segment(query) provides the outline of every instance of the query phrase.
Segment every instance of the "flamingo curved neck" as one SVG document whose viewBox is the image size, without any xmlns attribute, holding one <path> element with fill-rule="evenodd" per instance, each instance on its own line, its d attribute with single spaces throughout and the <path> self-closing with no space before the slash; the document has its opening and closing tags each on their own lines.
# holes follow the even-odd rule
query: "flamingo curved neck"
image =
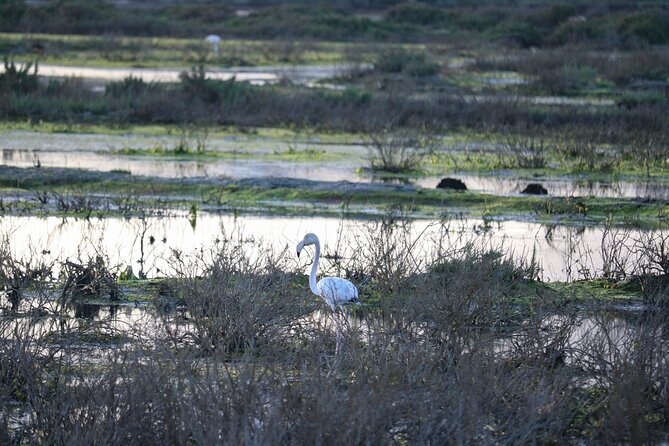
<svg viewBox="0 0 669 446">
<path fill-rule="evenodd" d="M 317 286 L 317 281 L 316 279 L 320 254 L 320 244 L 318 239 L 315 244 L 315 256 L 310 275 L 309 285 L 312 292 L 313 293 L 320 296 Z"/>
</svg>

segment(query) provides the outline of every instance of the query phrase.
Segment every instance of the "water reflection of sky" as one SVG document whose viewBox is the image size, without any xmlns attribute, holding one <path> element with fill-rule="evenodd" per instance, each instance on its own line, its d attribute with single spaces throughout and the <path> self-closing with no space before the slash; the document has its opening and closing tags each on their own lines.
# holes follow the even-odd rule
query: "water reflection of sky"
<svg viewBox="0 0 669 446">
<path fill-rule="evenodd" d="M 57 262 L 67 259 L 87 259 L 99 254 L 108 255 L 111 265 L 118 265 L 123 269 L 130 264 L 137 273 L 144 251 L 144 269 L 151 277 L 172 274 L 173 254 L 178 251 L 184 255 L 195 254 L 202 249 L 206 252 L 231 235 L 242 231 L 245 248 L 253 255 L 257 255 L 259 249 L 286 250 L 291 255 L 298 241 L 309 231 L 320 235 L 326 251 L 332 252 L 338 240 L 343 239 L 340 253 L 349 257 L 359 255 L 350 246 L 364 246 L 370 234 L 378 233 L 378 228 L 370 229 L 370 222 L 322 217 L 307 217 L 303 218 L 217 215 L 200 212 L 194 228 L 187 217 L 110 218 L 85 220 L 73 218 L 8 216 L 0 219 L 0 232 L 8 238 L 14 257 L 40 259 Z M 448 248 L 456 250 L 470 240 L 483 247 L 501 248 L 517 258 L 529 260 L 534 252 L 543 269 L 543 279 L 548 280 L 571 280 L 600 274 L 602 269 L 602 256 L 601 249 L 603 229 L 595 227 L 584 228 L 548 227 L 535 223 L 508 221 L 485 225 L 483 221 L 470 219 L 450 222 L 447 231 L 439 231 L 439 226 L 426 221 L 415 221 L 411 228 L 412 237 L 424 232 L 418 244 L 418 255 L 423 255 L 434 247 L 432 242 L 439 233 Z M 638 238 L 641 231 L 630 231 L 629 237 Z"/>
<path fill-rule="evenodd" d="M 303 84 L 331 78 L 351 69 L 354 65 L 346 64 L 333 64 L 329 65 L 298 65 L 220 68 L 208 68 L 205 74 L 207 78 L 224 81 L 232 79 L 258 85 L 272 84 L 284 79 Z M 146 82 L 172 83 L 179 82 L 181 73 L 190 69 L 186 67 L 182 68 L 163 68 L 165 69 L 128 67 L 120 68 L 90 67 L 67 66 L 47 64 L 39 64 L 39 75 L 46 77 L 69 78 L 73 77 L 105 83 L 113 81 L 120 81 L 129 77 L 142 80 Z M 361 64 L 361 68 L 369 68 L 369 65 Z M 0 67 L 0 72 L 4 71 L 4 67 Z"/>
</svg>

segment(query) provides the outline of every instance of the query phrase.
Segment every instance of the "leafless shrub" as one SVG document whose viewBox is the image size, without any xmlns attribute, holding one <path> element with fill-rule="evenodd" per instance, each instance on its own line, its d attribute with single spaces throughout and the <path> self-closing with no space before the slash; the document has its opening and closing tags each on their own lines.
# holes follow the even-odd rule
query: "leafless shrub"
<svg viewBox="0 0 669 446">
<path fill-rule="evenodd" d="M 210 130 L 207 125 L 200 125 L 196 123 L 182 122 L 180 125 L 180 140 L 174 148 L 173 150 L 175 154 L 186 154 L 194 151 L 198 153 L 204 153 L 207 149 Z"/>
<path fill-rule="evenodd" d="M 567 281 L 571 281 L 577 279 L 585 279 L 587 280 L 595 278 L 598 273 L 594 264 L 594 259 L 596 255 L 594 250 L 586 246 L 583 242 L 585 231 L 585 227 L 577 227 L 568 231 L 567 236 L 567 242 L 563 254 L 565 261 L 565 270 Z M 550 239 L 554 236 L 547 234 L 547 238 Z"/>
<path fill-rule="evenodd" d="M 667 308 L 669 305 L 669 234 L 665 231 L 643 232 L 635 242 L 634 249 L 638 259 L 637 264 L 635 268 L 641 279 L 641 284 L 644 295 L 649 302 L 661 308 Z"/>
<path fill-rule="evenodd" d="M 664 228 L 651 231 L 635 231 L 625 228 L 616 228 L 607 224 L 603 232 L 600 252 L 602 257 L 602 275 L 607 279 L 621 283 L 633 282 L 639 284 L 648 302 L 661 308 L 665 308 L 669 303 L 667 296 L 669 296 L 669 235 Z"/>
<path fill-rule="evenodd" d="M 252 350 L 262 346 L 272 345 L 276 348 L 291 322 L 304 313 L 304 309 L 294 295 L 291 283 L 293 276 L 280 268 L 286 266 L 287 252 L 264 251 L 252 253 L 241 233 L 229 238 L 224 236 L 209 265 L 204 266 L 199 258 L 194 265 L 183 262 L 180 274 L 183 279 L 179 283 L 179 292 L 182 296 L 190 316 L 193 329 L 188 337 L 194 340 L 197 346 L 207 352 L 220 351 L 232 354 Z"/>
<path fill-rule="evenodd" d="M 33 194 L 35 198 L 41 205 L 45 205 L 47 204 L 49 200 L 47 191 L 34 191 Z"/>
<path fill-rule="evenodd" d="M 61 194 L 56 192 L 52 192 L 53 198 L 54 196 L 56 210 L 66 213 L 78 213 L 83 214 L 89 217 L 97 207 L 97 202 L 98 201 L 86 194 Z"/>
<path fill-rule="evenodd" d="M 349 242 L 353 247 L 354 256 L 343 269 L 347 271 L 355 271 L 357 276 L 365 280 L 371 280 L 375 286 L 387 291 L 396 291 L 401 289 L 407 278 L 424 270 L 427 266 L 428 259 L 421 253 L 422 234 L 415 234 L 410 220 L 400 213 L 390 210 L 388 215 L 384 219 L 369 223 L 366 229 Z"/>
<path fill-rule="evenodd" d="M 669 352 L 666 343 L 662 338 L 662 326 L 665 322 L 664 318 L 658 318 L 651 314 L 650 318 L 642 318 L 638 324 L 628 325 L 617 319 L 612 319 L 605 316 L 590 318 L 576 343 L 577 347 L 574 363 L 593 379 L 593 383 L 588 389 L 588 399 L 584 401 L 583 420 L 593 429 L 593 437 L 606 443 L 624 441 L 633 444 L 653 443 L 657 430 L 667 415 L 667 360 Z"/>
<path fill-rule="evenodd" d="M 540 270 L 534 259 L 524 265 L 513 259 L 504 257 L 501 251 L 483 249 L 472 243 L 467 243 L 460 249 L 433 263 L 427 272 L 410 276 L 407 280 L 404 293 L 406 297 L 400 301 L 406 302 L 406 310 L 413 320 L 420 321 L 424 324 L 426 329 L 432 330 L 434 338 L 455 336 L 465 343 L 459 346 L 464 349 L 468 338 L 472 332 L 508 323 L 507 308 L 502 304 L 524 280 L 535 280 Z"/>
<path fill-rule="evenodd" d="M 134 342 L 106 349 L 95 348 L 93 361 L 87 361 L 80 343 L 68 342 L 71 322 L 62 316 L 24 321 L 0 318 L 0 435 L 17 443 L 115 444 L 122 443 L 161 444 L 272 444 L 472 443 L 503 444 L 591 442 L 614 443 L 652 442 L 666 432 L 668 394 L 666 319 L 651 312 L 623 317 L 608 314 L 598 317 L 555 304 L 540 283 L 528 282 L 538 274 L 538 266 L 530 261 L 523 263 L 475 241 L 460 248 L 439 245 L 443 227 L 435 226 L 434 247 L 421 251 L 413 242 L 424 237 L 396 214 L 392 231 L 388 218 L 359 239 L 351 238 L 352 249 L 362 249 L 364 243 L 377 243 L 355 258 L 338 249 L 343 261 L 326 268 L 354 266 L 368 279 L 364 301 L 374 298 L 392 301 L 361 319 L 348 317 L 347 347 L 339 359 L 332 356 L 332 333 L 321 328 L 318 315 L 307 323 L 304 316 L 318 306 L 299 299 L 306 294 L 304 278 L 297 276 L 292 250 L 274 252 L 248 237 L 224 235 L 216 250 L 189 257 L 174 253 L 175 276 L 169 287 L 186 301 L 188 320 L 165 316 L 164 326 L 182 324 L 179 341 L 147 330 Z"/>
<path fill-rule="evenodd" d="M 557 142 L 555 149 L 558 154 L 568 159 L 574 159 L 578 160 L 581 167 L 591 171 L 597 169 L 607 172 L 612 170 L 619 162 L 622 154 L 612 149 L 604 149 L 586 136 L 582 137 L 565 137 Z"/>
<path fill-rule="evenodd" d="M 413 130 L 386 130 L 371 134 L 367 143 L 368 151 L 368 159 L 371 169 L 397 173 L 411 171 L 419 169 L 424 160 L 429 156 L 435 153 L 439 145 L 439 140 L 437 136 L 426 130 L 417 131 Z"/>
<path fill-rule="evenodd" d="M 129 187 L 128 190 L 122 193 L 120 193 L 114 196 L 111 201 L 111 204 L 113 208 L 122 214 L 127 215 L 133 213 L 138 213 L 141 208 L 140 204 L 140 199 L 139 195 L 136 191 Z"/>
<path fill-rule="evenodd" d="M 528 319 L 524 320 L 520 329 L 513 330 L 509 338 L 504 340 L 508 352 L 507 364 L 517 366 L 519 361 L 531 366 L 549 369 L 553 369 L 564 366 L 567 360 L 572 355 L 570 338 L 579 323 L 574 311 L 557 314 L 549 310 L 549 306 L 544 306 L 541 302 L 536 311 Z"/>
<path fill-rule="evenodd" d="M 545 167 L 547 162 L 546 158 L 549 151 L 549 145 L 547 140 L 542 136 L 516 134 L 509 132 L 500 137 L 497 143 L 499 165 L 532 169 Z"/>
<path fill-rule="evenodd" d="M 632 133 L 627 140 L 626 147 L 623 148 L 624 153 L 629 157 L 636 160 L 645 169 L 647 178 L 651 176 L 651 169 L 655 166 L 666 166 L 669 161 L 669 138 L 665 135 L 652 135 L 645 132 L 638 131 Z"/>
<path fill-rule="evenodd" d="M 13 312 L 18 311 L 25 291 L 28 287 L 40 281 L 45 281 L 51 278 L 53 265 L 49 265 L 43 261 L 43 257 L 38 255 L 31 256 L 27 259 L 20 259 L 16 257 L 12 251 L 9 238 L 5 236 L 0 243 L 0 290 L 5 293 L 10 304 Z"/>
<path fill-rule="evenodd" d="M 64 263 L 63 268 L 65 279 L 61 293 L 61 301 L 75 301 L 81 298 L 102 297 L 103 293 L 107 293 L 109 300 L 114 301 L 119 300 L 120 290 L 117 281 L 117 274 L 110 270 L 103 256 L 99 255 L 93 259 L 89 259 L 86 264 L 81 264 L 70 261 Z"/>
<path fill-rule="evenodd" d="M 17 323 L 16 319 L 4 318 L 0 319 L 0 335 L 4 341 L 0 343 L 0 352 L 4 360 L 0 363 L 0 408 L 2 408 L 0 436 L 3 440 L 14 441 L 21 438 L 22 430 L 20 426 L 10 430 L 9 425 L 21 418 L 21 410 L 33 399 L 40 398 L 37 390 L 48 377 L 45 373 L 53 363 L 53 359 L 58 348 L 47 345 L 36 323 L 39 320 L 28 315 L 23 323 Z"/>
<path fill-rule="evenodd" d="M 604 226 L 601 243 L 602 269 L 603 277 L 613 280 L 621 280 L 627 277 L 630 273 L 633 267 L 634 259 L 631 248 L 634 244 L 634 240 L 630 231 L 623 228 L 617 228 L 610 224 Z"/>
<path fill-rule="evenodd" d="M 234 443 L 317 442 L 327 437 L 350 443 L 379 441 L 416 443 L 483 439 L 508 444 L 537 439 L 559 441 L 569 423 L 570 385 L 564 371 L 522 361 L 515 365 L 500 361 L 484 339 L 470 340 L 471 345 L 450 360 L 447 345 L 413 338 L 406 325 L 400 333 L 387 331 L 369 332 L 368 344 L 355 344 L 341 373 L 332 376 L 324 366 L 319 344 L 311 350 L 287 350 L 282 361 L 267 362 L 246 357 L 234 362 L 225 361 L 226 356 L 215 353 L 205 360 L 183 353 L 174 353 L 158 344 L 149 353 L 136 350 L 114 352 L 104 363 L 104 373 L 92 374 L 73 363 L 63 362 L 71 372 L 49 383 L 49 398 L 34 399 L 30 407 L 31 416 L 23 422 L 22 439 L 40 438 L 46 441 L 81 442 L 107 442 L 130 438 L 144 444 L 193 442 L 204 443 L 223 441 Z M 340 427 L 352 419 L 358 420 L 343 432 Z M 47 387 L 34 387 L 33 392 Z"/>
</svg>

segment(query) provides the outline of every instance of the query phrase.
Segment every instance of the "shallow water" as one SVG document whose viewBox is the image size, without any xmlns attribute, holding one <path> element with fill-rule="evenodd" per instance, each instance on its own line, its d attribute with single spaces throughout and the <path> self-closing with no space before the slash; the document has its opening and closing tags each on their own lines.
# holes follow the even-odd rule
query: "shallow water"
<svg viewBox="0 0 669 446">
<path fill-rule="evenodd" d="M 183 142 L 194 147 L 199 142 L 204 142 L 207 151 L 218 152 L 243 152 L 265 154 L 290 148 L 301 149 L 327 150 L 328 153 L 366 153 L 365 147 L 360 144 L 324 144 L 317 137 L 298 139 L 294 141 L 251 135 L 235 135 L 217 136 L 205 135 L 204 131 L 189 129 L 186 133 L 179 130 L 168 129 L 158 134 L 149 134 L 129 133 L 125 134 L 79 133 L 69 132 L 65 130 L 48 133 L 22 130 L 11 130 L 0 132 L 0 149 L 11 152 L 30 151 L 65 153 L 93 152 L 107 154 L 126 148 L 140 150 L 154 148 L 162 148 L 166 150 L 172 150 Z"/>
<path fill-rule="evenodd" d="M 493 86 L 503 87 L 506 86 L 511 86 L 524 85 L 528 83 L 527 77 L 519 73 L 510 71 L 491 71 L 493 72 L 488 72 L 477 75 L 469 75 L 467 79 L 471 82 L 476 82 Z"/>
<path fill-rule="evenodd" d="M 338 65 L 307 65 L 250 67 L 232 68 L 211 68 L 206 71 L 207 78 L 218 80 L 228 80 L 233 78 L 259 85 L 278 83 L 282 79 L 301 84 L 311 84 L 323 79 L 332 78 L 352 68 L 346 64 Z M 46 64 L 39 64 L 39 76 L 65 78 L 70 76 L 103 83 L 122 80 L 128 77 L 132 77 L 147 82 L 179 82 L 179 77 L 182 72 L 188 72 L 191 68 L 169 69 L 135 68 L 110 68 L 65 66 Z M 0 67 L 0 72 L 4 72 L 4 67 Z"/>
<path fill-rule="evenodd" d="M 506 360 L 537 361 L 548 369 L 563 364 L 598 374 L 606 364 L 615 362 L 635 350 L 640 334 L 647 340 L 654 339 L 657 347 L 667 348 L 668 335 L 666 327 L 652 323 L 648 325 L 638 318 L 639 311 L 632 309 L 611 311 L 603 306 L 595 313 L 568 316 L 563 314 L 546 315 L 538 319 L 529 319 L 517 326 L 481 337 L 472 334 L 471 342 L 481 347 L 486 343 L 496 356 Z M 105 351 L 133 341 L 152 339 L 190 339 L 188 333 L 198 333 L 198 327 L 193 324 L 186 308 L 158 312 L 153 304 L 129 304 L 83 303 L 69 304 L 63 309 L 56 308 L 58 304 L 51 300 L 52 315 L 35 318 L 26 315 L 2 319 L 0 326 L 0 339 L 13 339 L 16 335 L 30 336 L 40 339 L 50 338 L 55 346 L 64 348 L 76 363 L 96 363 L 105 357 Z M 300 317 L 294 322 L 293 329 L 299 327 L 300 336 L 310 336 L 303 331 L 305 327 L 331 333 L 333 339 L 337 332 L 337 323 L 353 339 L 366 343 L 380 333 L 411 332 L 418 338 L 429 336 L 422 323 L 404 321 L 400 323 L 392 317 L 369 313 L 363 316 L 344 313 L 336 319 L 325 305 L 317 305 L 315 311 Z M 25 300 L 23 306 L 34 305 L 35 301 Z M 291 334 L 298 334 L 290 329 Z"/>
<path fill-rule="evenodd" d="M 236 179 L 260 177 L 282 177 L 308 179 L 316 179 L 320 181 L 365 181 L 356 175 L 355 164 L 349 161 L 333 164 L 321 164 L 314 162 L 291 162 L 279 160 L 240 157 L 220 158 L 213 157 L 147 156 L 118 155 L 110 153 L 92 152 L 17 151 L 0 150 L 3 165 L 22 167 L 31 167 L 37 164 L 46 167 L 54 167 L 77 168 L 107 172 L 117 170 L 127 171 L 134 175 L 150 176 L 168 178 L 211 177 L 224 177 Z"/>
<path fill-rule="evenodd" d="M 547 190 L 549 196 L 562 197 L 593 197 L 628 198 L 669 199 L 669 186 L 665 184 L 659 184 L 641 180 L 614 181 L 610 182 L 568 178 L 560 179 L 545 179 L 539 178 L 531 180 L 516 178 L 512 176 L 488 176 L 461 174 L 457 173 L 445 176 L 459 179 L 464 182 L 468 190 L 491 193 L 498 195 L 519 195 L 526 186 L 531 183 L 541 183 Z M 416 181 L 421 187 L 434 188 L 439 182 L 441 177 L 428 177 Z"/>
<path fill-rule="evenodd" d="M 616 104 L 614 99 L 594 97 L 549 96 L 531 96 L 516 94 L 470 94 L 468 95 L 452 95 L 453 100 L 462 100 L 468 103 L 489 103 L 493 106 L 503 106 L 507 104 L 515 105 L 520 104 L 529 104 L 546 106 L 585 107 L 612 107 Z M 421 97 L 419 95 L 415 95 L 416 99 Z"/>
<path fill-rule="evenodd" d="M 207 150 L 224 153 L 221 157 L 127 155 L 113 153 L 126 148 L 139 150 L 158 147 L 170 150 L 178 145 L 183 136 L 178 135 L 114 135 L 53 133 L 49 134 L 25 131 L 10 131 L 0 134 L 0 159 L 2 164 L 10 166 L 29 167 L 39 164 L 46 167 L 78 168 L 104 171 L 125 170 L 132 174 L 170 178 L 222 176 L 234 179 L 260 177 L 283 177 L 329 181 L 373 182 L 380 181 L 369 175 L 359 173 L 367 164 L 368 151 L 362 144 L 322 144 L 317 141 L 291 143 L 275 139 L 231 136 L 206 138 Z M 571 197 L 586 196 L 618 198 L 638 198 L 669 199 L 669 185 L 646 182 L 642 179 L 608 182 L 573 179 L 521 179 L 511 176 L 455 173 L 441 176 L 431 176 L 403 181 L 427 188 L 434 188 L 444 176 L 459 178 L 465 183 L 469 190 L 500 195 L 518 195 L 529 183 L 540 182 L 547 188 L 549 196 Z M 272 158 L 290 149 L 323 151 L 336 160 L 319 163 L 318 158 L 307 161 L 290 161 Z M 465 150 L 469 147 L 456 145 L 448 150 Z M 194 135 L 189 142 L 196 143 Z"/>
<path fill-rule="evenodd" d="M 107 255 L 109 265 L 117 267 L 122 271 L 131 266 L 136 274 L 142 269 L 148 277 L 174 274 L 174 253 L 179 252 L 183 256 L 205 254 L 237 233 L 243 234 L 244 246 L 252 255 L 269 248 L 280 251 L 286 249 L 290 259 L 297 243 L 309 231 L 319 235 L 324 246 L 324 252 L 334 252 L 338 239 L 343 241 L 337 253 L 346 257 L 358 255 L 353 246 L 364 247 L 369 236 L 379 232 L 369 221 L 318 217 L 290 217 L 232 216 L 199 212 L 194 228 L 187 216 L 167 217 L 80 219 L 54 217 L 8 216 L 0 218 L 0 233 L 6 237 L 14 257 L 59 263 L 65 260 L 85 261 L 98 255 Z M 472 240 L 479 246 L 502 249 L 514 257 L 528 261 L 534 253 L 543 270 L 543 280 L 561 281 L 592 277 L 601 274 L 603 266 L 601 244 L 604 233 L 602 228 L 594 227 L 583 228 L 553 227 L 519 221 L 489 222 L 473 219 L 450 221 L 445 229 L 433 222 L 417 220 L 410 226 L 411 237 L 418 238 L 416 256 L 428 255 L 434 247 L 434 240 L 440 233 L 448 249 L 455 250 Z M 306 271 L 311 261 L 303 257 L 292 259 Z M 642 231 L 629 231 L 629 238 L 640 238 Z"/>
<path fill-rule="evenodd" d="M 48 335 L 55 336 L 54 341 L 58 343 L 69 343 L 72 339 L 58 339 L 58 335 L 64 333 L 94 333 L 98 335 L 113 336 L 122 335 L 124 340 L 136 336 L 157 331 L 160 322 L 151 306 L 144 304 L 139 305 L 83 303 L 69 304 L 64 308 L 58 308 L 59 302 L 54 299 L 49 300 L 37 298 L 23 300 L 21 304 L 22 316 L 4 319 L 0 323 L 0 339 L 10 339 L 18 334 L 30 335 L 40 338 Z M 30 308 L 34 309 L 40 309 L 43 314 L 39 317 L 34 313 L 27 312 Z M 96 342 L 89 340 L 88 343 L 92 348 Z"/>
<path fill-rule="evenodd" d="M 669 199 L 669 185 L 637 181 L 619 181 L 609 182 L 588 180 L 558 179 L 539 179 L 531 180 L 500 176 L 467 175 L 458 173 L 441 176 L 430 176 L 408 180 L 377 179 L 372 176 L 358 174 L 365 161 L 354 155 L 343 161 L 320 163 L 307 161 L 297 162 L 257 158 L 206 158 L 170 156 L 136 156 L 97 152 L 67 152 L 35 150 L 0 150 L 1 164 L 19 167 L 31 167 L 37 164 L 46 167 L 60 167 L 107 171 L 122 170 L 138 175 L 169 178 L 206 177 L 225 177 L 233 179 L 265 177 L 308 179 L 322 181 L 383 182 L 403 182 L 433 189 L 443 177 L 457 178 L 464 182 L 468 190 L 499 195 L 519 195 L 529 183 L 541 183 L 548 191 L 548 195 L 558 197 L 595 197 Z"/>
</svg>

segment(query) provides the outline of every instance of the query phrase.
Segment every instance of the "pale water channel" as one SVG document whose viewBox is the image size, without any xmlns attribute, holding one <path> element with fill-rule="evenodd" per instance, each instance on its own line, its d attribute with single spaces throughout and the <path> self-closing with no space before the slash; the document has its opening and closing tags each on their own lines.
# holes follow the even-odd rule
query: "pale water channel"
<svg viewBox="0 0 669 446">
<path fill-rule="evenodd" d="M 232 67 L 207 68 L 206 78 L 224 81 L 234 79 L 256 85 L 271 85 L 285 80 L 294 83 L 310 87 L 342 90 L 346 86 L 326 82 L 328 80 L 355 70 L 373 70 L 373 64 L 357 63 L 342 63 L 327 65 L 303 65 Z M 96 91 L 104 91 L 104 87 L 108 82 L 120 81 L 130 77 L 148 82 L 169 83 L 179 82 L 181 72 L 188 72 L 190 68 L 167 68 L 161 69 L 128 67 L 120 68 L 63 66 L 61 65 L 39 64 L 39 75 L 48 78 L 80 78 L 90 88 Z M 453 95 L 453 99 L 476 103 L 525 103 L 544 106 L 595 107 L 610 107 L 616 105 L 612 98 L 556 96 L 530 96 L 514 94 L 469 94 L 467 95 Z M 499 87 L 514 86 L 526 84 L 528 80 L 514 72 L 491 72 L 484 76 L 471 76 L 469 81 L 484 85 Z M 419 98 L 423 94 L 415 94 L 413 98 Z M 0 66 L 0 72 L 4 71 L 4 67 Z"/>
<path fill-rule="evenodd" d="M 338 64 L 336 65 L 298 65 L 218 68 L 207 68 L 206 73 L 207 78 L 217 80 L 229 80 L 233 78 L 239 81 L 243 81 L 258 85 L 273 84 L 285 79 L 295 83 L 307 85 L 322 80 L 331 78 L 351 70 L 354 65 L 346 64 Z M 43 77 L 60 78 L 81 78 L 95 85 L 103 85 L 108 82 L 119 81 L 130 77 L 148 82 L 171 83 L 179 82 L 180 73 L 190 71 L 189 67 L 160 69 L 152 68 L 138 68 L 132 67 L 124 68 L 85 67 L 39 64 L 38 74 Z M 4 67 L 0 67 L 0 72 L 4 71 Z"/>
<path fill-rule="evenodd" d="M 83 219 L 27 216 L 7 216 L 0 218 L 0 231 L 9 243 L 13 257 L 34 260 L 41 258 L 57 265 L 67 259 L 84 262 L 98 255 L 107 256 L 109 265 L 123 271 L 130 265 L 137 274 L 141 269 L 149 277 L 174 275 L 174 256 L 176 252 L 187 258 L 191 256 L 209 258 L 218 245 L 239 236 L 251 256 L 256 256 L 261 250 L 272 249 L 278 252 L 285 250 L 291 260 L 296 245 L 308 231 L 319 235 L 327 253 L 340 255 L 349 259 L 361 254 L 371 237 L 379 233 L 379 222 L 328 217 L 278 217 L 243 215 L 238 217 L 199 212 L 195 223 L 186 215 L 170 217 L 154 216 L 125 218 L 115 217 Z M 549 226 L 520 221 L 486 222 L 475 219 L 447 221 L 443 227 L 440 223 L 421 220 L 413 220 L 408 231 L 410 241 L 417 239 L 414 255 L 429 260 L 439 238 L 449 253 L 457 254 L 459 248 L 472 241 L 477 247 L 498 249 L 517 259 L 529 261 L 534 254 L 542 269 L 541 279 L 549 281 L 568 281 L 601 275 L 607 254 L 601 250 L 605 230 L 600 227 L 583 227 Z M 623 231 L 628 244 L 648 233 L 639 230 Z M 295 264 L 307 271 L 310 259 L 294 257 Z M 634 260 L 633 256 L 623 253 L 630 266 Z M 327 259 L 321 269 L 328 269 Z"/>
<path fill-rule="evenodd" d="M 76 168 L 105 171 L 122 170 L 138 175 L 168 178 L 203 177 L 224 177 L 233 179 L 275 177 L 333 181 L 367 182 L 382 181 L 360 171 L 368 165 L 366 147 L 362 144 L 323 144 L 318 141 L 302 141 L 291 143 L 270 138 L 252 138 L 241 136 L 206 137 L 207 150 L 220 154 L 215 156 L 128 155 L 117 152 L 124 149 L 141 150 L 149 148 L 163 148 L 169 151 L 181 141 L 183 135 L 112 135 L 55 133 L 49 134 L 21 131 L 10 131 L 0 134 L 0 164 L 25 168 L 34 166 Z M 569 177 L 528 179 L 516 177 L 510 173 L 495 175 L 461 173 L 415 178 L 405 181 L 425 188 L 434 188 L 444 176 L 461 179 L 469 190 L 500 195 L 518 195 L 529 183 L 540 182 L 548 191 L 548 196 L 669 199 L 669 184 L 650 182 L 641 178 L 607 182 Z M 294 162 L 283 158 L 289 149 L 299 153 L 307 150 L 317 153 L 311 158 Z M 468 150 L 457 145 L 447 150 Z M 190 135 L 190 143 L 195 143 L 196 136 Z M 324 161 L 319 158 L 318 153 L 325 157 Z"/>
</svg>

